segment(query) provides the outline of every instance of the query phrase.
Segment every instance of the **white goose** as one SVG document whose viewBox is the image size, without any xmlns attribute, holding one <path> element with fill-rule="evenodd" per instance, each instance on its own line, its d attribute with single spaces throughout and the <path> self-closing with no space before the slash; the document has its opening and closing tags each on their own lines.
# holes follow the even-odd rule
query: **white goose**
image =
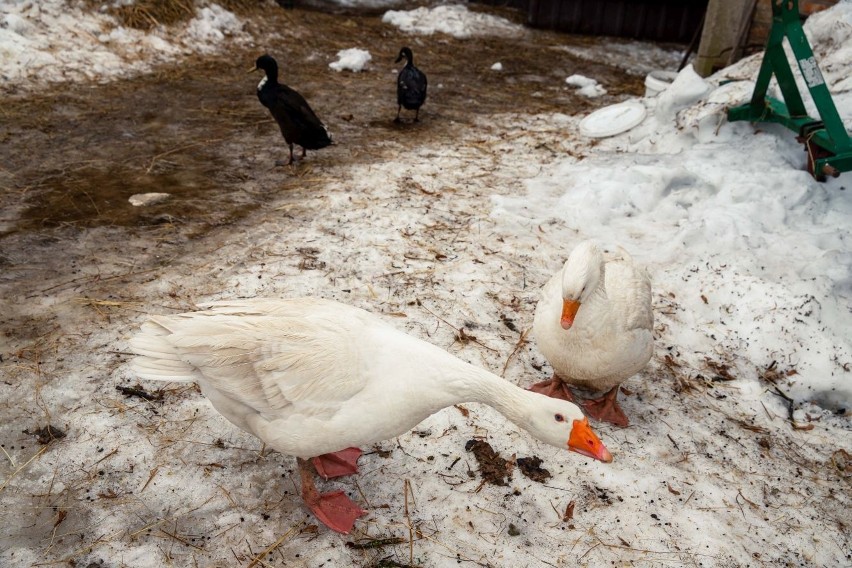
<svg viewBox="0 0 852 568">
<path fill-rule="evenodd" d="M 139 377 L 154 380 L 197 381 L 204 395 L 225 418 L 278 451 L 298 457 L 304 502 L 326 526 L 347 534 L 358 517 L 365 513 L 340 491 L 321 495 L 316 489 L 307 460 L 312 457 L 318 472 L 326 478 L 356 473 L 357 447 L 396 437 L 440 409 L 462 402 L 480 402 L 490 405 L 544 442 L 609 463 L 611 455 L 592 431 L 579 406 L 526 391 L 435 346 L 397 330 L 366 311 L 332 301 L 315 298 L 225 301 L 204 305 L 202 311 L 150 318 L 130 343 L 137 356 L 131 363 Z"/>
<path fill-rule="evenodd" d="M 653 320 L 650 279 L 646 271 L 635 264 L 629 254 L 622 249 L 606 259 L 594 241 L 584 241 L 573 250 L 562 268 L 545 285 L 534 316 L 533 332 L 539 349 L 551 364 L 554 373 L 551 379 L 534 385 L 530 390 L 572 402 L 575 398 L 565 383 L 596 391 L 608 391 L 601 397 L 580 402 L 586 414 L 594 418 L 611 422 L 620 426 L 627 426 L 629 422 L 616 400 L 619 384 L 645 367 L 653 354 Z"/>
</svg>

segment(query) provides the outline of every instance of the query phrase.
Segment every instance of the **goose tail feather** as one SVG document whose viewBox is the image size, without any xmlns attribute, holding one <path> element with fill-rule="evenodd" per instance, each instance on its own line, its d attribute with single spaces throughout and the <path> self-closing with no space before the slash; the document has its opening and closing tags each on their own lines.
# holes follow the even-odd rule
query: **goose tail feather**
<svg viewBox="0 0 852 568">
<path fill-rule="evenodd" d="M 130 348 L 138 356 L 131 360 L 131 366 L 135 374 L 140 378 L 148 380 L 171 381 L 192 381 L 196 379 L 196 372 L 193 366 L 181 360 L 178 352 L 173 344 L 168 339 L 169 331 L 154 321 L 148 321 L 142 325 L 140 332 L 130 340 Z"/>
</svg>

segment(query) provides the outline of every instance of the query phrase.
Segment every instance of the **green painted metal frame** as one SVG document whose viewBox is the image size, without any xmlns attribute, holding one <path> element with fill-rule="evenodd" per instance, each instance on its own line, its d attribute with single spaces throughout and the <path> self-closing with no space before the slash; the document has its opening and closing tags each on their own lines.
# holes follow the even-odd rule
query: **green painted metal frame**
<svg viewBox="0 0 852 568">
<path fill-rule="evenodd" d="M 728 110 L 728 121 L 773 122 L 778 123 L 798 133 L 808 152 L 808 169 L 817 180 L 824 180 L 827 175 L 837 176 L 841 172 L 852 171 L 852 141 L 840 117 L 804 32 L 799 15 L 798 0 L 771 0 L 773 15 L 773 23 L 751 101 L 743 105 Z M 785 36 L 788 42 L 822 120 L 816 120 L 808 116 L 783 46 Z M 777 79 L 784 102 L 766 95 L 773 72 Z"/>
</svg>

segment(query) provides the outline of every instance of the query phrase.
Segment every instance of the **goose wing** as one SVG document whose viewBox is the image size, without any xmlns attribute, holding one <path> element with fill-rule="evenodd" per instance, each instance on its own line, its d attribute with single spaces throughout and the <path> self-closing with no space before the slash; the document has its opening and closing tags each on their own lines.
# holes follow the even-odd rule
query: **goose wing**
<svg viewBox="0 0 852 568">
<path fill-rule="evenodd" d="M 622 314 L 622 328 L 629 331 L 645 329 L 650 331 L 653 327 L 652 294 L 650 277 L 646 269 L 633 263 L 631 257 L 607 263 L 605 272 L 607 296 L 613 307 L 613 312 Z"/>
<path fill-rule="evenodd" d="M 177 360 L 191 368 L 196 378 L 203 387 L 249 407 L 266 416 L 280 415 L 282 411 L 314 416 L 330 416 L 366 387 L 363 375 L 358 373 L 360 356 L 355 342 L 357 322 L 345 314 L 328 314 L 306 298 L 300 301 L 243 301 L 208 304 L 203 311 L 177 315 L 152 317 L 143 327 L 143 335 L 154 336 L 171 347 Z"/>
</svg>

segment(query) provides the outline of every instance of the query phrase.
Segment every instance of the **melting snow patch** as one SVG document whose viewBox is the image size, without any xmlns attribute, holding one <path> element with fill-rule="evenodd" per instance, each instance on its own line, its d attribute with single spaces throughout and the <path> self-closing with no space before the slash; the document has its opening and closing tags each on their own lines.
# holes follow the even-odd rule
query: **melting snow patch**
<svg viewBox="0 0 852 568">
<path fill-rule="evenodd" d="M 444 33 L 461 39 L 477 36 L 493 35 L 510 36 L 519 35 L 524 31 L 522 27 L 500 17 L 469 11 L 466 6 L 458 5 L 445 5 L 431 8 L 423 7 L 408 11 L 389 11 L 384 14 L 382 21 L 398 27 L 405 32 L 427 35 L 431 35 L 436 32 Z"/>
<path fill-rule="evenodd" d="M 242 22 L 232 13 L 215 4 L 211 4 L 198 10 L 195 18 L 181 26 L 159 26 L 147 33 L 121 26 L 115 18 L 107 14 L 81 10 L 78 5 L 59 0 L 44 0 L 39 2 L 0 2 L 0 87 L 30 88 L 47 83 L 90 80 L 104 81 L 120 77 L 129 77 L 150 71 L 153 66 L 179 58 L 182 54 L 195 52 L 210 53 L 220 50 L 226 41 L 242 39 Z"/>
<path fill-rule="evenodd" d="M 130 204 L 137 207 L 143 206 L 147 206 L 162 202 L 170 197 L 170 193 L 146 193 L 142 194 L 134 194 L 129 199 Z"/>
<path fill-rule="evenodd" d="M 598 97 L 607 93 L 607 91 L 595 80 L 578 74 L 574 74 L 566 78 L 565 83 L 578 88 L 578 94 L 591 98 Z"/>
<path fill-rule="evenodd" d="M 357 48 L 344 49 L 337 53 L 338 60 L 329 64 L 330 68 L 339 72 L 345 70 L 349 70 L 355 72 L 359 72 L 364 70 L 367 63 L 372 59 L 371 55 L 368 51 Z"/>
<path fill-rule="evenodd" d="M 217 50 L 217 46 L 226 38 L 238 34 L 242 29 L 242 22 L 232 13 L 216 4 L 212 4 L 199 10 L 197 16 L 188 25 L 184 37 L 185 43 L 190 44 L 196 43 L 200 52 L 213 52 Z"/>
</svg>

